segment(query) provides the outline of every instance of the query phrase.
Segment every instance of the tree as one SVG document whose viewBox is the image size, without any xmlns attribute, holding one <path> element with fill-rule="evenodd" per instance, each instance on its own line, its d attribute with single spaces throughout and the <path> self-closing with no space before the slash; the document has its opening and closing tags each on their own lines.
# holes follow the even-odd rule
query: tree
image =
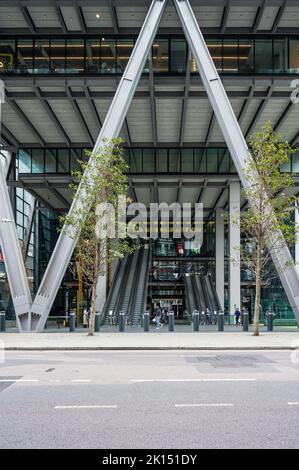
<svg viewBox="0 0 299 470">
<path fill-rule="evenodd" d="M 97 296 L 97 286 L 99 278 L 105 274 L 108 266 L 114 259 L 123 257 L 125 253 L 132 253 L 137 247 L 125 238 L 121 239 L 115 239 L 121 222 L 117 218 L 111 219 L 115 214 L 99 212 L 99 208 L 107 204 L 116 211 L 120 196 L 126 196 L 128 187 L 126 174 L 127 166 L 123 156 L 122 139 L 105 140 L 98 153 L 93 153 L 93 163 L 80 161 L 81 170 L 72 173 L 76 182 L 70 185 L 75 198 L 79 183 L 84 193 L 84 200 L 79 209 L 75 210 L 72 215 L 65 215 L 61 217 L 61 221 L 64 225 L 63 231 L 67 235 L 78 240 L 74 261 L 70 266 L 71 271 L 76 272 L 79 265 L 85 286 L 91 289 L 91 313 L 88 333 L 90 337 L 94 334 Z M 108 238 L 110 227 L 109 222 L 114 236 Z M 86 152 L 87 158 L 92 153 Z M 99 235 L 99 226 L 102 231 Z"/>
<path fill-rule="evenodd" d="M 294 185 L 294 176 L 289 172 L 280 171 L 284 165 L 287 165 L 294 150 L 287 142 L 282 142 L 282 135 L 274 132 L 268 121 L 265 126 L 250 137 L 250 142 L 252 161 L 247 162 L 245 173 L 250 188 L 245 190 L 245 195 L 250 204 L 241 214 L 240 220 L 235 222 L 240 224 L 240 229 L 244 242 L 240 248 L 240 262 L 243 269 L 251 273 L 255 281 L 254 335 L 259 337 L 260 304 L 262 287 L 268 285 L 276 275 L 271 257 L 277 256 L 285 240 L 289 245 L 295 242 L 296 232 L 294 219 L 295 199 L 290 190 Z M 287 263 L 282 261 L 280 270 L 288 269 Z"/>
</svg>

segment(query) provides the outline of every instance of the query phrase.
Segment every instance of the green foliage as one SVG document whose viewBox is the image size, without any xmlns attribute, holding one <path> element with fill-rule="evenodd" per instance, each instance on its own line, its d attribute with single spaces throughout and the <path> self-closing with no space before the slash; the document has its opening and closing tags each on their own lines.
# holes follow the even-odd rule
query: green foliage
<svg viewBox="0 0 299 470">
<path fill-rule="evenodd" d="M 250 205 L 242 212 L 240 222 L 241 233 L 245 239 L 245 244 L 240 248 L 242 265 L 255 276 L 259 275 L 264 283 L 269 282 L 275 275 L 271 258 L 271 252 L 274 253 L 281 248 L 285 241 L 289 244 L 295 243 L 296 233 L 294 220 L 295 200 L 291 190 L 294 186 L 294 175 L 280 171 L 289 161 L 294 150 L 287 142 L 282 142 L 282 135 L 274 132 L 268 121 L 262 129 L 251 136 L 250 141 L 252 160 L 248 162 L 245 172 L 250 187 L 244 191 L 246 198 L 250 201 Z M 280 269 L 287 269 L 286 265 Z"/>
<path fill-rule="evenodd" d="M 64 225 L 63 233 L 69 237 L 77 239 L 76 261 L 70 266 L 72 271 L 76 272 L 76 264 L 80 261 L 82 267 L 83 279 L 86 286 L 93 287 L 97 281 L 99 276 L 105 273 L 107 263 L 111 263 L 114 259 L 123 257 L 125 253 L 133 252 L 137 247 L 128 240 L 114 240 L 102 239 L 97 236 L 96 227 L 99 222 L 97 212 L 98 204 L 109 203 L 117 210 L 119 196 L 127 195 L 127 179 L 126 175 L 127 165 L 124 159 L 124 151 L 122 145 L 122 139 L 105 140 L 98 153 L 86 152 L 87 161 L 80 161 L 81 170 L 72 174 L 75 182 L 71 184 L 75 208 L 72 214 L 61 217 L 61 221 Z M 84 198 L 78 202 L 76 196 L 79 185 Z M 116 219 L 116 234 L 118 228 Z"/>
</svg>

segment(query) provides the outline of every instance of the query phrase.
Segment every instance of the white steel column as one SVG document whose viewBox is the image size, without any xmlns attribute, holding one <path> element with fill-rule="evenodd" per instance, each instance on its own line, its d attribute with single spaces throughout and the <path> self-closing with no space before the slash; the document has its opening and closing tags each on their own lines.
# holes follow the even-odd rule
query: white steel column
<svg viewBox="0 0 299 470">
<path fill-rule="evenodd" d="M 229 207 L 230 212 L 229 217 L 229 248 L 230 252 L 229 269 L 229 313 L 233 321 L 234 318 L 234 313 L 236 308 L 241 309 L 241 281 L 240 258 L 240 227 L 239 223 L 240 215 L 240 182 L 233 182 L 230 184 Z"/>
<path fill-rule="evenodd" d="M 252 158 L 236 117 L 230 103 L 218 73 L 217 71 L 188 0 L 174 0 L 174 4 L 182 22 L 184 31 L 190 47 L 197 63 L 202 81 L 225 140 L 229 149 L 243 186 L 246 190 L 250 185 L 250 181 L 247 180 L 244 170 Z M 286 243 L 280 249 L 271 252 L 272 258 L 290 303 L 299 324 L 299 276 L 294 264 L 291 254 Z M 271 231 L 268 238 L 283 238 L 281 232 L 277 231 Z M 265 212 L 265 217 L 275 217 L 273 213 L 270 203 Z"/>
<path fill-rule="evenodd" d="M 224 214 L 222 209 L 217 209 L 216 212 L 216 289 L 222 309 L 224 309 Z"/>
<path fill-rule="evenodd" d="M 295 217 L 295 221 L 297 232 L 297 234 L 295 246 L 295 263 L 296 269 L 299 276 L 299 212 L 298 201 L 296 204 Z"/>
<path fill-rule="evenodd" d="M 7 172 L 2 162 L 0 162 L 0 241 L 1 247 L 4 257 L 5 266 L 15 311 L 18 328 L 22 331 L 30 331 L 30 319 L 31 297 L 24 263 L 22 255 L 20 243 L 18 238 L 16 226 L 6 181 Z M 4 102 L 4 84 L 0 80 L 0 125 L 1 123 L 1 106 Z"/>
<path fill-rule="evenodd" d="M 166 5 L 167 0 L 154 0 L 152 3 L 136 44 L 106 118 L 101 131 L 94 148 L 93 153 L 98 152 L 101 147 L 105 145 L 104 139 L 111 139 L 117 137 L 121 130 L 126 115 L 131 103 L 157 31 Z M 62 280 L 77 242 L 76 237 L 72 238 L 65 235 L 62 231 L 32 307 L 32 315 L 36 322 L 35 327 L 36 331 L 42 331 Z M 84 190 L 80 185 L 69 213 L 70 215 L 79 209 L 82 213 L 88 213 L 89 207 L 86 206 Z M 87 178 L 93 170 L 93 156 L 90 157 L 91 168 L 90 172 L 86 173 Z"/>
</svg>

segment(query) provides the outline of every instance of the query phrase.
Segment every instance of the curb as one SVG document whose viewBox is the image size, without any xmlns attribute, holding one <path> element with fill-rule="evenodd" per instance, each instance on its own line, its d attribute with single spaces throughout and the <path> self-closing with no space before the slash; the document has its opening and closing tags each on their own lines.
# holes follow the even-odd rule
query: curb
<svg viewBox="0 0 299 470">
<path fill-rule="evenodd" d="M 258 346 L 250 346 L 246 347 L 5 347 L 3 351 L 180 351 L 184 350 L 191 351 L 294 351 L 299 350 L 299 345 L 298 347 L 286 346 Z"/>
</svg>

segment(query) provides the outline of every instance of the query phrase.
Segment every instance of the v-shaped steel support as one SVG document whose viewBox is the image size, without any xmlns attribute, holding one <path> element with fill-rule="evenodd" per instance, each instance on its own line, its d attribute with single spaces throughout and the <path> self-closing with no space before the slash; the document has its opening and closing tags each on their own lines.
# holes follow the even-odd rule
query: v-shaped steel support
<svg viewBox="0 0 299 470">
<path fill-rule="evenodd" d="M 17 239 L 15 226 L 9 224 L 10 232 L 0 220 L 0 234 L 4 241 L 2 245 L 6 262 L 6 266 L 20 330 L 42 331 L 56 296 L 76 244 L 77 239 L 66 236 L 62 231 L 34 302 L 30 311 L 30 297 L 24 265 L 21 261 L 20 248 Z M 180 18 L 190 47 L 196 60 L 203 83 L 243 185 L 246 189 L 249 184 L 243 171 L 250 156 L 249 150 L 203 37 L 189 2 L 184 0 L 173 0 Z M 104 140 L 118 136 L 135 92 L 166 6 L 168 0 L 153 0 L 139 37 L 106 118 L 93 152 L 96 153 L 100 147 L 105 145 Z M 299 323 L 299 278 L 286 243 L 279 252 L 272 253 L 274 262 L 291 305 Z M 70 210 L 70 215 L 82 208 L 86 213 L 90 208 L 86 206 L 84 190 L 80 185 L 76 197 Z M 0 217 L 12 219 L 12 211 L 8 209 L 8 202 L 5 198 L 8 190 L 1 188 L 0 194 L 1 200 L 5 201 L 5 209 Z M 286 271 L 281 268 L 287 261 L 289 267 Z M 2 175 L 1 186 L 5 183 Z M 93 160 L 91 155 L 91 172 Z"/>
</svg>

